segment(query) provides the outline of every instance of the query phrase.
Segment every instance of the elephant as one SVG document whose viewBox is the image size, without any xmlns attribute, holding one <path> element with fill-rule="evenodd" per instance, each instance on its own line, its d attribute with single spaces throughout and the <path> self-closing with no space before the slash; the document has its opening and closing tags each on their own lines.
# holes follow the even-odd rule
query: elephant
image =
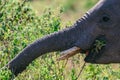
<svg viewBox="0 0 120 80">
<path fill-rule="evenodd" d="M 79 50 L 79 52 L 88 52 L 84 60 L 85 62 L 95 64 L 105 64 L 116 63 L 120 63 L 120 22 L 120 0 L 99 0 L 97 4 L 94 6 L 79 19 L 71 26 L 68 28 L 66 28 L 57 32 L 53 33 L 35 41 L 22 50 L 14 59 L 9 62 L 8 61 L 7 67 L 11 70 L 14 75 L 17 75 L 26 69 L 27 66 L 34 60 L 40 56 L 46 53 L 56 51 L 61 51 L 68 50 L 72 48 L 78 48 L 75 50 Z M 93 44 L 98 37 L 102 37 L 106 42 L 105 46 L 101 48 L 97 54 L 93 52 L 90 51 Z M 71 56 L 73 56 L 72 54 Z"/>
</svg>

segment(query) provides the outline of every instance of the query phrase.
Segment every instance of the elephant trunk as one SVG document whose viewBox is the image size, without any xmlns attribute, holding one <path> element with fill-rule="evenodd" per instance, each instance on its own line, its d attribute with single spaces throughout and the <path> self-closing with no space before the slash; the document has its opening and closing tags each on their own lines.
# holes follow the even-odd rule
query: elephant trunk
<svg viewBox="0 0 120 80">
<path fill-rule="evenodd" d="M 11 61 L 7 64 L 7 67 L 11 70 L 13 74 L 18 75 L 18 73 L 22 72 L 29 64 L 30 63 L 35 59 L 40 56 L 48 52 L 57 51 L 59 50 L 60 51 L 73 47 L 75 42 L 76 42 L 77 38 L 77 34 L 78 36 L 77 32 L 79 32 L 76 27 L 78 26 L 76 25 L 72 26 L 74 27 L 68 28 L 66 29 L 52 34 L 45 37 L 36 41 L 29 45 L 21 52 Z"/>
<path fill-rule="evenodd" d="M 8 68 L 12 71 L 12 73 L 16 75 L 24 70 L 29 64 L 30 63 L 35 59 L 40 56 L 48 52 L 59 51 L 61 51 L 69 49 L 76 46 L 77 47 L 82 48 L 80 49 L 84 50 L 88 49 L 94 40 L 97 34 L 95 34 L 93 33 L 97 30 L 95 30 L 93 26 L 93 28 L 89 27 L 90 28 L 86 27 L 90 24 L 88 20 L 89 20 L 88 14 L 87 14 L 79 20 L 71 27 L 66 29 L 49 35 L 43 38 L 36 41 L 28 46 L 19 54 L 11 61 L 7 64 Z"/>
</svg>

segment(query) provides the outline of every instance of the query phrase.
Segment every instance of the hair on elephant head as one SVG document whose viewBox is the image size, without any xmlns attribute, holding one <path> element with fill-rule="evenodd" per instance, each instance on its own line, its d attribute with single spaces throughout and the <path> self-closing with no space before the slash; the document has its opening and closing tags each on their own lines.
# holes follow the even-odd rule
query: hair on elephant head
<svg viewBox="0 0 120 80">
<path fill-rule="evenodd" d="M 24 70 L 33 60 L 42 55 L 48 52 L 59 51 L 63 51 L 69 49 L 73 47 L 76 49 L 75 47 L 77 47 L 81 49 L 81 51 L 88 51 L 88 55 L 85 57 L 85 61 L 91 63 L 103 64 L 114 63 L 120 63 L 120 21 L 120 0 L 99 0 L 97 4 L 91 9 L 71 27 L 55 33 L 51 34 L 40 39 L 36 41 L 29 45 L 24 49 L 12 60 L 7 64 L 7 67 L 16 75 Z M 97 39 L 101 39 L 101 38 L 105 40 L 106 44 L 96 53 L 91 51 L 91 48 L 94 48 L 93 45 L 96 40 Z"/>
</svg>

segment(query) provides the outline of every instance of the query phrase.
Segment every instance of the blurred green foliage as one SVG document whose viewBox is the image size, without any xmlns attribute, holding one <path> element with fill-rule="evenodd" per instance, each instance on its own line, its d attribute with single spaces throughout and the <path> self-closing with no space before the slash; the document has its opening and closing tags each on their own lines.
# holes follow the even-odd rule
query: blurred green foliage
<svg viewBox="0 0 120 80">
<path fill-rule="evenodd" d="M 35 12 L 35 11 L 31 6 L 30 4 L 34 3 L 34 0 L 30 2 L 26 2 L 17 0 L 0 0 L 0 80 L 8 80 L 12 78 L 12 79 L 19 80 L 76 80 L 82 65 L 84 63 L 83 60 L 84 57 L 79 55 L 74 56 L 74 57 L 69 60 L 57 62 L 56 60 L 59 56 L 59 52 L 56 52 L 49 54 L 44 55 L 39 58 L 31 63 L 24 72 L 19 75 L 16 78 L 12 75 L 10 71 L 7 69 L 1 68 L 4 66 L 13 58 L 24 48 L 30 43 L 37 39 L 54 32 L 57 31 L 63 27 L 63 22 L 61 21 L 68 17 L 63 15 L 64 14 L 69 14 L 66 12 L 71 11 L 73 12 L 79 10 L 75 7 L 77 6 L 75 3 L 80 1 L 81 7 L 86 10 L 93 6 L 97 1 L 98 0 L 67 0 L 64 2 L 63 0 L 55 2 L 55 4 L 57 3 L 61 3 L 60 8 L 50 8 L 52 7 L 43 9 L 43 14 L 39 17 Z M 117 65 L 103 65 L 87 64 L 84 69 L 78 80 L 115 80 L 120 79 L 120 66 L 116 64 Z M 47 2 L 50 0 L 42 0 L 38 1 L 40 2 L 39 4 L 43 2 Z M 73 16 L 76 13 L 72 13 Z M 65 18 L 60 18 L 63 16 Z M 99 45 L 102 45 L 99 43 L 98 41 Z M 53 0 L 54 3 L 55 0 Z"/>
</svg>

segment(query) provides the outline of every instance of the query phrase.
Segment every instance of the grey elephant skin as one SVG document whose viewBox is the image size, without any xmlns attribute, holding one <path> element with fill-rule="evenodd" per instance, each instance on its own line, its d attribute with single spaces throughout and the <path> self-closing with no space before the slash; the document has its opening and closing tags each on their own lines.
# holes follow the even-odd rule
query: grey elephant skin
<svg viewBox="0 0 120 80">
<path fill-rule="evenodd" d="M 57 51 L 61 51 L 66 50 L 70 48 L 75 46 L 80 48 L 84 51 L 91 49 L 91 47 L 96 39 L 101 36 L 105 38 L 106 42 L 106 45 L 96 54 L 97 53 L 92 53 L 90 52 L 85 58 L 85 62 L 91 63 L 102 64 L 116 63 L 120 63 L 120 0 L 99 0 L 97 4 L 84 15 L 83 17 L 76 21 L 76 23 L 72 26 L 61 31 L 53 33 L 38 40 L 29 45 L 24 49 L 12 60 L 7 64 L 7 67 L 11 70 L 13 74 L 17 75 L 27 68 L 26 67 L 33 61 L 33 60 L 42 55 L 49 52 Z"/>
</svg>

